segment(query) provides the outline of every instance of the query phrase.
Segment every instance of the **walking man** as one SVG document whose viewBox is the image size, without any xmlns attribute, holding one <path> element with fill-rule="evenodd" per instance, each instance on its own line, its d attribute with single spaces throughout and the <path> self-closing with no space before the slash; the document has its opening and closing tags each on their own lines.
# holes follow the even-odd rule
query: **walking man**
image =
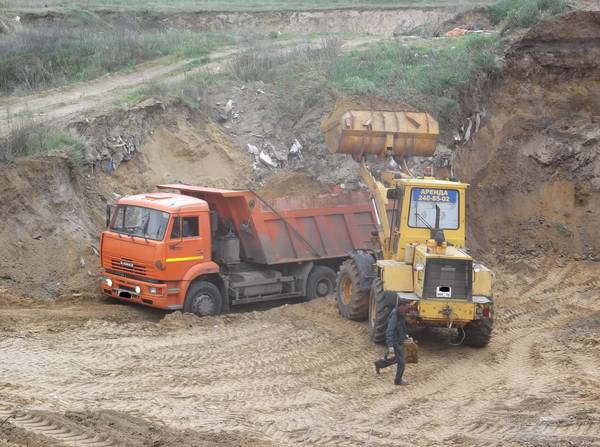
<svg viewBox="0 0 600 447">
<path fill-rule="evenodd" d="M 386 334 L 386 342 L 388 350 L 384 358 L 375 361 L 376 374 L 380 374 L 380 369 L 385 368 L 395 363 L 397 364 L 396 376 L 394 381 L 395 385 L 408 385 L 408 383 L 402 379 L 406 364 L 404 342 L 407 337 L 406 329 L 405 314 L 407 309 L 405 303 L 401 303 L 393 309 L 388 319 Z"/>
</svg>

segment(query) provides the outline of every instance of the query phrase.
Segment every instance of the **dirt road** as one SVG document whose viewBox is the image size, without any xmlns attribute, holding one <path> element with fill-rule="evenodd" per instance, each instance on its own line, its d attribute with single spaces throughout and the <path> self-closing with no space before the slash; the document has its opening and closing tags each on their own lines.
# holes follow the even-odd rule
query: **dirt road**
<svg viewBox="0 0 600 447">
<path fill-rule="evenodd" d="M 443 333 L 417 333 L 421 348 L 421 363 L 408 367 L 409 388 L 395 388 L 391 369 L 376 377 L 371 363 L 383 349 L 368 343 L 364 324 L 341 320 L 331 298 L 273 308 L 202 319 L 177 313 L 168 315 L 148 309 L 99 301 L 27 305 L 15 301 L 0 308 L 0 421 L 12 416 L 0 429 L 0 446 L 33 445 L 109 446 L 114 445 L 403 445 L 506 446 L 600 445 L 600 310 L 597 264 L 580 262 L 561 267 L 533 266 L 529 282 L 508 273 L 499 278 L 495 335 L 489 347 L 481 350 L 446 346 Z"/>
<path fill-rule="evenodd" d="M 27 114 L 50 121 L 67 121 L 71 117 L 80 117 L 80 114 L 94 110 L 100 110 L 110 107 L 114 107 L 114 103 L 125 97 L 126 93 L 154 82 L 162 83 L 167 85 L 182 81 L 188 76 L 199 73 L 219 73 L 227 70 L 232 57 L 246 48 L 240 47 L 231 47 L 208 55 L 208 63 L 189 69 L 189 65 L 193 60 L 185 59 L 174 62 L 169 57 L 138 65 L 133 71 L 111 75 L 84 82 L 79 82 L 63 87 L 23 96 L 0 97 L 0 135 L 6 132 L 10 119 L 23 114 Z M 319 42 L 310 42 L 300 39 L 293 39 L 264 46 L 272 47 L 274 51 L 286 51 L 297 46 L 311 45 L 318 46 Z M 342 50 L 346 51 L 366 43 L 384 39 L 375 37 L 355 37 L 343 41 Z"/>
</svg>

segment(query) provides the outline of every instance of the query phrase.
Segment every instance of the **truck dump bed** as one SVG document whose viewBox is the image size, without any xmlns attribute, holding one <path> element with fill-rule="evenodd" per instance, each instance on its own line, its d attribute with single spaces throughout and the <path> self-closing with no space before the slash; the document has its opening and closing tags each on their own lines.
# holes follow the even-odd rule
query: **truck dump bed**
<svg viewBox="0 0 600 447">
<path fill-rule="evenodd" d="M 275 264 L 331 258 L 344 257 L 353 249 L 372 248 L 371 233 L 376 227 L 370 199 L 367 193 L 359 192 L 280 198 L 268 201 L 263 199 L 255 192 L 246 190 L 242 191 L 209 188 L 175 184 L 159 185 L 159 188 L 177 190 L 182 194 L 193 196 L 206 201 L 209 205 L 210 209 L 217 212 L 219 221 L 219 233 L 223 234 L 224 229 L 231 226 L 240 239 L 242 260 L 264 264 Z"/>
</svg>

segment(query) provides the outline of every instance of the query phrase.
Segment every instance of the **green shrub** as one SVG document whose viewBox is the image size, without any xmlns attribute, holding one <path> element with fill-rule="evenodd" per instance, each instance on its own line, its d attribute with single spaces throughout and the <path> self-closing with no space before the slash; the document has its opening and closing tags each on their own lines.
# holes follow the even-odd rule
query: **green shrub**
<svg viewBox="0 0 600 447">
<path fill-rule="evenodd" d="M 495 58 L 501 48 L 497 35 L 466 35 L 468 36 L 440 39 L 426 44 L 406 45 L 395 43 L 383 43 L 366 50 L 355 51 L 333 60 L 328 71 L 328 80 L 337 88 L 348 94 L 355 95 L 375 95 L 394 98 L 413 105 L 433 112 L 443 119 L 448 120 L 457 112 L 458 104 L 453 96 L 458 88 L 474 79 L 479 73 L 493 71 L 495 67 Z"/>
<path fill-rule="evenodd" d="M 78 135 L 42 124 L 30 119 L 20 119 L 10 124 L 7 135 L 0 139 L 0 160 L 4 161 L 19 157 L 44 154 L 59 151 L 66 153 L 71 161 L 76 165 L 83 165 L 87 161 L 89 154 L 89 147 L 87 141 Z"/>
<path fill-rule="evenodd" d="M 501 0 L 487 8 L 493 25 L 506 20 L 509 27 L 528 27 L 539 21 L 542 17 L 559 14 L 567 10 L 569 6 L 567 0 Z"/>
</svg>

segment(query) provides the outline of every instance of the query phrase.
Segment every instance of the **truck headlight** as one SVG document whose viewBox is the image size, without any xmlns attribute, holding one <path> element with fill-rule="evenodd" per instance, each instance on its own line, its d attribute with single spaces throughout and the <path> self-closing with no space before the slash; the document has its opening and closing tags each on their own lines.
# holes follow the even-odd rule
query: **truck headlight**
<svg viewBox="0 0 600 447">
<path fill-rule="evenodd" d="M 141 292 L 141 288 L 140 286 L 136 286 L 135 289 L 136 294 L 138 294 L 138 296 Z"/>
<path fill-rule="evenodd" d="M 149 290 L 150 293 L 153 294 L 157 294 L 157 289 L 154 287 L 150 287 Z"/>
<path fill-rule="evenodd" d="M 473 269 L 474 272 L 477 273 L 481 272 L 482 270 L 482 268 L 480 264 L 474 264 Z"/>
<path fill-rule="evenodd" d="M 415 266 L 415 270 L 418 271 L 423 271 L 425 266 L 421 263 L 417 263 Z"/>
<path fill-rule="evenodd" d="M 112 287 L 113 283 L 111 279 L 106 277 L 105 279 L 104 277 L 104 281 L 105 283 L 108 287 Z"/>
</svg>

